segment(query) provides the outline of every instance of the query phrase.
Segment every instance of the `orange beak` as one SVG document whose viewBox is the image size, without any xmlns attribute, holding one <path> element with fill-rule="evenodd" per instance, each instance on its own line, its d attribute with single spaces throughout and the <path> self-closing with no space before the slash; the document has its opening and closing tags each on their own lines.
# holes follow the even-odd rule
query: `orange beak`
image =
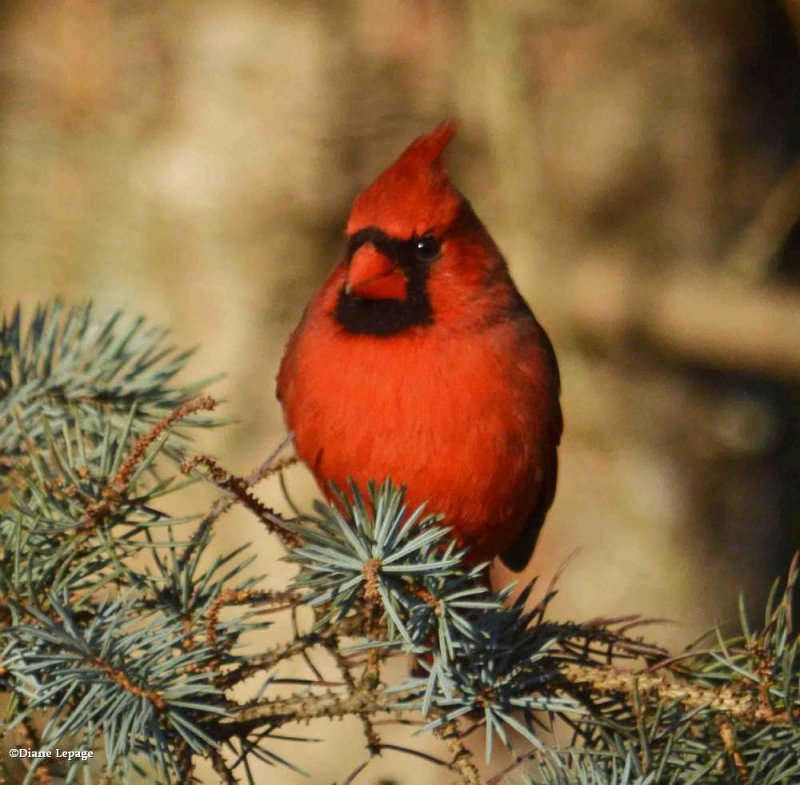
<svg viewBox="0 0 800 785">
<path fill-rule="evenodd" d="M 375 300 L 388 299 L 405 299 L 407 292 L 407 280 L 401 269 L 390 259 L 371 243 L 364 243 L 355 253 L 350 260 L 347 270 L 345 291 L 358 297 Z"/>
</svg>

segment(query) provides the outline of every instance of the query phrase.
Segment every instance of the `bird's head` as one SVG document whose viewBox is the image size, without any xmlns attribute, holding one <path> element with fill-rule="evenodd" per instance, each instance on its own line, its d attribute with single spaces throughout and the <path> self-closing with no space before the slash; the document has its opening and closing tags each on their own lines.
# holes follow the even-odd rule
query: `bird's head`
<svg viewBox="0 0 800 785">
<path fill-rule="evenodd" d="M 464 197 L 450 184 L 442 162 L 443 153 L 456 131 L 455 123 L 444 123 L 428 134 L 417 139 L 356 198 L 348 221 L 344 284 L 338 294 L 335 317 L 348 332 L 376 335 L 393 335 L 415 327 L 423 327 L 433 324 L 437 315 L 447 311 L 454 315 L 473 301 L 498 268 L 506 269 L 501 255 Z"/>
</svg>

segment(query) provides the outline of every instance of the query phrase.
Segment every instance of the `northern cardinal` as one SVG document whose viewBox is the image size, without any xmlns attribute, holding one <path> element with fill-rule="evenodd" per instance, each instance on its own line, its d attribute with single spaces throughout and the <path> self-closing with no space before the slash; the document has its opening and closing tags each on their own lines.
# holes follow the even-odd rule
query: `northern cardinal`
<svg viewBox="0 0 800 785">
<path fill-rule="evenodd" d="M 349 477 L 361 488 L 388 477 L 407 486 L 407 502 L 444 514 L 458 541 L 469 548 L 470 562 L 498 557 L 517 573 L 527 564 L 556 489 L 558 447 L 562 429 L 558 366 L 551 343 L 513 283 L 505 259 L 467 201 L 450 183 L 442 164 L 443 152 L 456 131 L 449 122 L 414 141 L 355 201 L 348 221 L 346 254 L 311 301 L 287 345 L 278 376 L 278 395 L 299 457 L 308 465 L 325 494 L 332 482 L 345 489 Z"/>
</svg>

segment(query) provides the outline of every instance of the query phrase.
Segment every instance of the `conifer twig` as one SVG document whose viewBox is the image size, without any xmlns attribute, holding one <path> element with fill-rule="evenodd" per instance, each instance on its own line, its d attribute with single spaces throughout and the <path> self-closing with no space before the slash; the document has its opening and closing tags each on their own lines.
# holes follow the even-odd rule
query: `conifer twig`
<svg viewBox="0 0 800 785">
<path fill-rule="evenodd" d="M 434 731 L 437 736 L 445 742 L 453 757 L 451 764 L 451 768 L 458 772 L 464 785 L 481 785 L 480 775 L 472 755 L 465 745 L 457 726 L 454 722 L 448 722 Z"/>
</svg>

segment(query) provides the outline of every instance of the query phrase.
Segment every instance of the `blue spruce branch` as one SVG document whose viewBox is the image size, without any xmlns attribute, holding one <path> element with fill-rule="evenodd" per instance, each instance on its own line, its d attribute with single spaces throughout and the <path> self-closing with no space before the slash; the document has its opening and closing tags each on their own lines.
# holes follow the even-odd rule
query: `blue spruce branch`
<svg viewBox="0 0 800 785">
<path fill-rule="evenodd" d="M 163 347 L 163 334 L 122 316 L 96 318 L 89 306 L 70 310 L 52 304 L 39 309 L 27 323 L 17 309 L 0 330 L 0 688 L 6 707 L 1 731 L 15 743 L 45 749 L 68 745 L 94 751 L 103 762 L 99 770 L 79 761 L 30 760 L 14 768 L 1 762 L 7 780 L 32 782 L 44 771 L 67 782 L 124 782 L 136 775 L 158 783 L 192 782 L 197 761 L 206 757 L 223 783 L 256 782 L 255 764 L 298 767 L 276 750 L 290 723 L 354 716 L 361 718 L 367 755 L 401 751 L 449 768 L 464 783 L 509 781 L 542 785 L 654 785 L 658 783 L 786 783 L 800 780 L 800 671 L 792 607 L 797 588 L 797 559 L 781 591 L 776 585 L 761 625 L 753 627 L 742 612 L 742 635 L 728 640 L 716 634 L 676 657 L 639 638 L 634 617 L 580 623 L 550 618 L 551 589 L 530 609 L 531 586 L 518 599 L 488 590 L 484 565 L 468 566 L 441 518 L 405 506 L 403 489 L 390 483 L 340 490 L 308 515 L 281 516 L 258 500 L 252 486 L 288 465 L 280 447 L 247 477 L 238 477 L 209 456 L 190 454 L 191 431 L 211 425 L 212 398 L 198 396 L 203 384 L 176 386 L 173 378 L 188 356 Z M 280 540 L 297 572 L 291 586 L 270 589 L 250 545 L 218 551 L 214 524 L 234 504 L 249 510 Z M 441 756 L 383 742 L 376 729 L 378 720 L 415 721 L 418 733 L 434 733 L 444 747 Z M 181 517 L 167 511 L 192 498 L 198 482 L 211 482 L 221 494 L 207 510 Z M 294 632 L 268 649 L 253 654 L 253 638 L 269 629 L 274 615 L 291 618 Z M 480 762 L 494 758 L 498 744 L 514 751 L 510 767 L 485 781 Z M 390 682 L 383 663 L 394 657 L 415 663 L 408 675 Z M 305 662 L 308 676 L 288 679 L 279 675 L 289 661 Z M 483 755 L 476 755 L 464 741 L 477 728 L 485 734 Z M 561 749 L 553 745 L 555 724 L 568 727 L 572 739 Z M 248 679 L 258 687 L 247 699 L 232 697 Z M 297 623 L 297 610 L 308 609 L 312 622 Z M 329 660 L 334 676 L 324 677 L 319 660 Z"/>
</svg>

